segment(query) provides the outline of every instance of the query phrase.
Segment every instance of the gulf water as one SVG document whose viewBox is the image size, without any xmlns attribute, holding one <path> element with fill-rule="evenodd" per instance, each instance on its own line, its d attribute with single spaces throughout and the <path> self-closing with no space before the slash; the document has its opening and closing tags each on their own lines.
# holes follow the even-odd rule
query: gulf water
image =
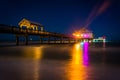
<svg viewBox="0 0 120 80">
<path fill-rule="evenodd" d="M 85 42 L 86 43 L 67 44 L 54 44 L 50 45 L 48 44 L 36 45 L 32 45 L 24 46 L 26 45 L 18 46 L 8 46 L 0 47 L 0 80 L 120 80 L 120 47 L 110 46 L 99 46 L 95 44 L 92 47 L 89 43 Z"/>
</svg>

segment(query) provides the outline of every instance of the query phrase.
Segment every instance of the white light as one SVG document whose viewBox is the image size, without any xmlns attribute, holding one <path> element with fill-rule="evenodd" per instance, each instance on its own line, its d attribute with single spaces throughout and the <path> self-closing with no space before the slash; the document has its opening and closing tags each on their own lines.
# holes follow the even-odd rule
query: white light
<svg viewBox="0 0 120 80">
<path fill-rule="evenodd" d="M 89 42 L 91 43 L 93 41 L 90 40 Z"/>
<path fill-rule="evenodd" d="M 81 42 L 80 45 L 83 45 L 84 43 L 85 42 Z"/>
</svg>

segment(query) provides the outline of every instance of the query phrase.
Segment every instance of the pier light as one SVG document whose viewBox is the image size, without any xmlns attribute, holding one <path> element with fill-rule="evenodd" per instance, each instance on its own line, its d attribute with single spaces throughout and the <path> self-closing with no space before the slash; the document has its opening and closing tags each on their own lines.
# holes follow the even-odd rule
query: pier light
<svg viewBox="0 0 120 80">
<path fill-rule="evenodd" d="M 81 37 L 83 37 L 83 34 L 81 34 Z"/>
<path fill-rule="evenodd" d="M 103 39 L 103 42 L 106 42 L 106 39 Z"/>
<path fill-rule="evenodd" d="M 89 34 L 86 35 L 89 37 Z"/>
<path fill-rule="evenodd" d="M 80 37 L 80 35 L 78 34 L 76 34 L 76 37 Z"/>
<path fill-rule="evenodd" d="M 90 39 L 89 43 L 93 42 L 91 41 Z"/>
<path fill-rule="evenodd" d="M 73 33 L 73 37 L 74 36 L 79 39 L 89 39 L 93 38 L 93 34 L 92 31 L 87 30 L 87 29 L 84 28 L 78 31 L 76 31 Z"/>
<path fill-rule="evenodd" d="M 74 32 L 72 35 L 76 37 L 76 38 L 80 38 L 80 33 L 78 32 Z"/>
<path fill-rule="evenodd" d="M 75 36 L 75 33 L 71 34 L 74 36 Z"/>
<path fill-rule="evenodd" d="M 81 42 L 80 45 L 83 46 L 84 42 Z"/>
<path fill-rule="evenodd" d="M 84 38 L 85 37 L 88 35 L 84 34 Z"/>
</svg>

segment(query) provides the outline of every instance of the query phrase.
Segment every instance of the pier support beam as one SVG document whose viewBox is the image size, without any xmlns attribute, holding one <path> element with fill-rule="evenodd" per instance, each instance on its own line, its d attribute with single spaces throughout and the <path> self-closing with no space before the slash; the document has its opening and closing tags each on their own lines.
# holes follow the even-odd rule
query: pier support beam
<svg viewBox="0 0 120 80">
<path fill-rule="evenodd" d="M 40 43 L 43 43 L 43 37 L 40 37 Z"/>
<path fill-rule="evenodd" d="M 54 43 L 58 42 L 55 40 L 57 40 L 55 36 L 54 39 Z"/>
<path fill-rule="evenodd" d="M 28 36 L 25 36 L 25 44 L 28 45 Z"/>
<path fill-rule="evenodd" d="M 60 43 L 63 43 L 63 37 L 61 37 Z"/>
<path fill-rule="evenodd" d="M 18 47 L 19 43 L 19 36 L 16 35 L 16 44 Z"/>
<path fill-rule="evenodd" d="M 68 43 L 71 43 L 71 39 L 69 37 L 68 39 Z"/>
<path fill-rule="evenodd" d="M 50 43 L 50 35 L 48 38 L 48 43 Z"/>
</svg>

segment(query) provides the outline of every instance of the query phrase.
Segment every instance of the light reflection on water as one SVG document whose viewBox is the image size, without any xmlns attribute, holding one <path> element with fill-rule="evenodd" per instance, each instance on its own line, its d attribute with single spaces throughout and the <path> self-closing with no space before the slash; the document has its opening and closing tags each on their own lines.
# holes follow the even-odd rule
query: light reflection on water
<svg viewBox="0 0 120 80">
<path fill-rule="evenodd" d="M 0 80 L 10 80 L 8 79 L 15 80 L 116 80 L 120 79 L 120 76 L 117 74 L 120 74 L 120 71 L 119 66 L 115 66 L 114 64 L 108 65 L 107 63 L 111 62 L 119 64 L 120 49 L 118 48 L 103 48 L 95 48 L 89 47 L 89 51 L 88 48 L 89 44 L 86 42 L 81 44 L 80 43 L 73 45 L 50 45 L 30 46 L 9 47 L 6 47 L 0 48 L 1 53 L 0 54 L 1 55 L 0 62 Z M 100 64 L 104 62 L 104 66 L 103 64 Z"/>
<path fill-rule="evenodd" d="M 85 42 L 83 46 L 83 64 L 86 66 L 90 65 L 89 64 L 89 60 L 88 53 L 89 55 L 88 51 L 89 43 L 87 42 Z"/>
<path fill-rule="evenodd" d="M 40 67 L 39 62 L 42 58 L 42 53 L 43 49 L 42 51 L 43 47 L 42 45 L 41 47 L 37 47 L 31 48 L 33 47 L 27 48 L 24 50 L 24 56 L 28 57 L 32 57 L 33 61 L 32 66 L 33 64 L 33 68 L 30 70 L 33 70 L 33 80 L 39 80 L 40 78 L 40 72 L 39 71 Z M 32 55 L 30 54 L 33 53 Z"/>
<path fill-rule="evenodd" d="M 37 47 L 36 46 L 35 51 L 34 64 L 33 63 L 34 67 L 34 80 L 39 80 L 40 76 L 39 75 L 39 67 L 40 69 L 39 61 L 42 57 L 42 47 Z"/>
<path fill-rule="evenodd" d="M 76 44 L 73 46 L 72 45 L 71 51 L 72 52 L 68 54 L 71 55 L 71 60 L 70 58 L 69 63 L 65 63 L 67 64 L 64 64 L 68 66 L 65 66 L 66 76 L 65 74 L 66 79 L 71 80 L 86 80 L 87 76 L 87 72 L 86 70 L 88 69 L 86 69 L 88 66 L 88 43 L 86 42 L 87 43 L 83 43 L 83 45 L 80 45 L 80 43 Z M 41 71 L 40 73 L 39 70 L 41 68 L 39 62 L 40 64 L 40 60 L 44 57 L 41 56 L 44 54 L 43 49 L 44 51 L 44 47 L 42 46 L 40 47 L 33 47 L 35 48 L 31 47 L 24 50 L 25 52 L 24 51 L 24 56 L 29 57 L 33 56 L 32 57 L 33 61 L 33 70 L 32 68 L 33 72 L 33 80 L 39 80 L 40 78 Z M 32 53 L 34 54 L 31 54 Z"/>
<path fill-rule="evenodd" d="M 42 51 L 44 50 L 41 50 L 45 47 L 43 46 L 39 46 L 41 47 L 34 47 L 24 48 L 23 52 L 24 50 L 23 54 L 24 56 L 30 58 L 28 57 L 32 58 L 31 57 L 35 60 L 40 60 L 42 57 L 43 52 Z"/>
<path fill-rule="evenodd" d="M 72 49 L 72 54 L 71 52 L 72 57 L 66 68 L 68 70 L 66 72 L 68 73 L 66 74 L 68 79 L 69 80 L 86 80 L 87 76 L 87 72 L 86 69 L 88 65 L 88 43 L 87 42 L 82 45 L 78 44 L 80 43 L 74 45 Z"/>
</svg>

